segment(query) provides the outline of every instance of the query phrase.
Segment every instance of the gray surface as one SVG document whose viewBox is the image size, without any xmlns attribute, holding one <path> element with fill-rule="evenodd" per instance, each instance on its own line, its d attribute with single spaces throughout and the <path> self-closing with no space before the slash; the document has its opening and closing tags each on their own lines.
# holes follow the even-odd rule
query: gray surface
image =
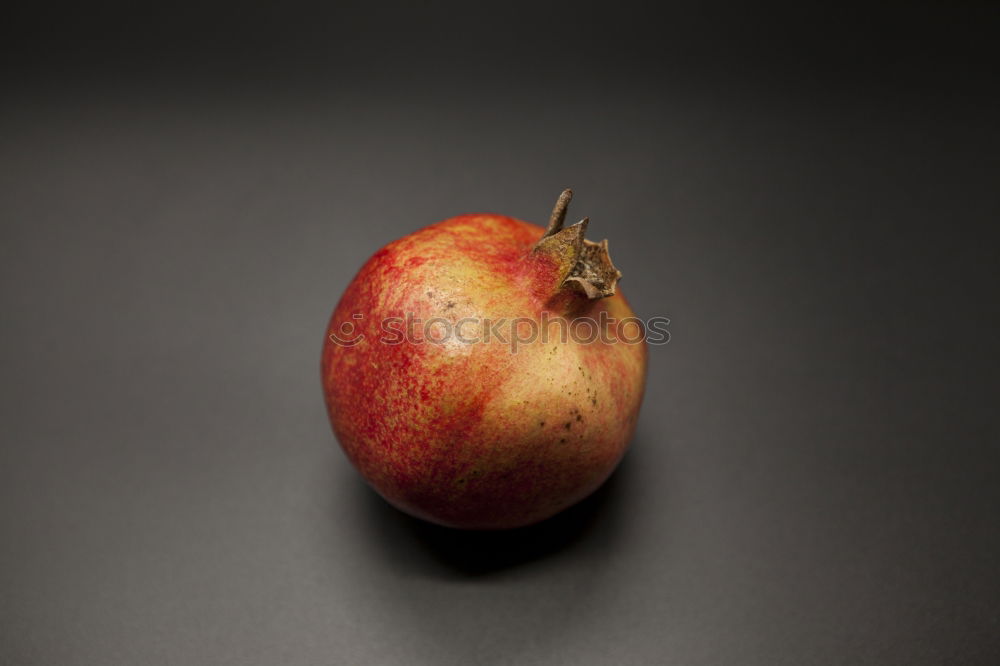
<svg viewBox="0 0 1000 666">
<path fill-rule="evenodd" d="M 603 71 L 559 82 L 526 79 L 486 58 L 487 78 L 455 88 L 456 68 L 415 82 L 402 55 L 398 71 L 382 62 L 284 87 L 144 77 L 113 72 L 25 77 L 0 111 L 1 422 L 0 471 L 0 663 L 5 664 L 710 664 L 991 664 L 1000 659 L 996 271 L 1000 133 L 996 99 L 960 59 L 904 83 L 897 77 L 799 79 L 797 64 L 726 79 L 722 65 L 664 68 L 654 81 Z M 610 484 L 579 508 L 527 532 L 475 536 L 427 527 L 388 508 L 357 478 L 334 442 L 321 401 L 317 363 L 326 318 L 355 270 L 384 242 L 452 214 L 487 209 L 541 222 L 560 187 L 575 187 L 574 215 L 590 215 L 594 233 L 608 238 L 637 313 L 671 317 L 672 342 L 652 350 L 647 396 L 633 449 Z M 430 49 L 423 64 L 452 62 Z"/>
</svg>

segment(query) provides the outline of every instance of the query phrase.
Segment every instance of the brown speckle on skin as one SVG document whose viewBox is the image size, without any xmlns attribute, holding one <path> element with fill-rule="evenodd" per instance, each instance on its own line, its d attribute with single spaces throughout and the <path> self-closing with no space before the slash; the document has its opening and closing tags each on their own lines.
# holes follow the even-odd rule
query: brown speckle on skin
<svg viewBox="0 0 1000 666">
<path fill-rule="evenodd" d="M 576 416 L 576 421 L 580 422 L 581 420 L 582 422 L 582 415 L 578 414 Z"/>
<path fill-rule="evenodd" d="M 566 441 L 566 439 L 564 438 L 560 438 L 559 442 L 561 443 L 565 443 Z"/>
<path fill-rule="evenodd" d="M 545 421 L 540 421 L 539 423 L 539 427 L 544 427 L 545 423 Z"/>
<path fill-rule="evenodd" d="M 564 425 L 564 426 L 568 431 L 571 427 L 571 422 L 566 422 Z"/>
</svg>

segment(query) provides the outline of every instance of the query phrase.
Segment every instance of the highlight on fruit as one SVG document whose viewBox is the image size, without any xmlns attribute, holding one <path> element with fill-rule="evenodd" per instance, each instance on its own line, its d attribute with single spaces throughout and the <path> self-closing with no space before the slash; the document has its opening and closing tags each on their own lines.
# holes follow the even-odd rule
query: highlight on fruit
<svg viewBox="0 0 1000 666">
<path fill-rule="evenodd" d="M 668 342 L 667 318 L 638 319 L 618 286 L 623 274 L 611 261 L 607 239 L 596 242 L 586 238 L 590 220 L 564 225 L 573 192 L 565 190 L 558 198 L 545 227 L 495 213 L 465 214 L 422 228 L 379 249 L 364 264 L 338 300 L 325 333 L 321 363 L 321 380 L 332 429 L 347 457 L 374 490 L 399 509 L 424 520 L 463 529 L 509 529 L 539 522 L 575 504 L 598 488 L 618 466 L 635 431 L 645 386 L 648 345 Z"/>
</svg>

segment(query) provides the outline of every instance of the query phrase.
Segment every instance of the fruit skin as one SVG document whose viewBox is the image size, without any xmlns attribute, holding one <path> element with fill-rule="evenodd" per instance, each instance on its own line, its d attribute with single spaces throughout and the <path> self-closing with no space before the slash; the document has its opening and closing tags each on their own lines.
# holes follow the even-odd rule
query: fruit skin
<svg viewBox="0 0 1000 666">
<path fill-rule="evenodd" d="M 386 344 L 385 318 L 413 316 L 425 322 L 437 316 L 452 322 L 474 317 L 461 330 L 468 340 L 484 334 L 483 321 L 529 317 L 539 322 L 541 315 L 599 318 L 601 310 L 617 320 L 635 316 L 621 293 L 594 300 L 563 286 L 556 261 L 531 249 L 544 233 L 542 227 L 501 215 L 473 214 L 456 217 L 425 228 L 385 246 L 367 261 L 344 293 L 329 322 L 321 363 L 322 381 L 332 427 L 349 460 L 386 500 L 407 513 L 445 526 L 474 529 L 504 529 L 540 522 L 586 497 L 608 478 L 622 457 L 633 434 L 644 389 L 647 356 L 646 343 L 561 341 L 558 325 L 551 325 L 549 340 L 521 344 L 513 354 L 508 339 L 466 343 L 453 339 L 437 342 Z M 352 347 L 333 342 L 330 333 L 342 338 L 350 326 L 365 337 Z M 403 325 L 392 323 L 389 330 L 403 331 Z M 498 329 L 509 339 L 510 327 Z"/>
</svg>

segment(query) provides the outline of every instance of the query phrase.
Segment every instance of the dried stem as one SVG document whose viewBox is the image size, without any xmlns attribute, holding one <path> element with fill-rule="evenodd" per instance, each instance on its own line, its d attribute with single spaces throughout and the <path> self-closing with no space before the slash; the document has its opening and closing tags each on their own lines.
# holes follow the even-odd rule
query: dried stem
<svg viewBox="0 0 1000 666">
<path fill-rule="evenodd" d="M 544 234 L 543 238 L 553 235 L 562 229 L 566 216 L 569 204 L 573 195 L 572 189 L 565 189 L 560 195 L 552 211 L 548 225 Z"/>
</svg>

